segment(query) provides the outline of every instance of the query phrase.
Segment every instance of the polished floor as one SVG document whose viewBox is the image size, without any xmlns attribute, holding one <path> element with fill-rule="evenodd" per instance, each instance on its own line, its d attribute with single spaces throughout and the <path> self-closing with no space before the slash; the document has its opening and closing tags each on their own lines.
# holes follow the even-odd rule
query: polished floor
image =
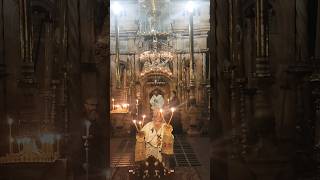
<svg viewBox="0 0 320 180">
<path fill-rule="evenodd" d="M 177 167 L 176 168 L 176 173 L 179 174 L 179 178 L 183 179 L 198 180 L 198 179 L 205 180 L 210 180 L 210 161 L 208 157 L 209 151 L 209 138 L 205 137 L 196 137 L 176 136 L 175 139 L 175 146 L 174 144 L 175 152 L 175 159 Z M 112 176 L 114 180 L 119 179 L 126 179 L 126 175 L 129 167 L 133 165 L 134 161 L 133 162 L 134 142 L 134 138 L 111 138 L 111 152 Z"/>
</svg>

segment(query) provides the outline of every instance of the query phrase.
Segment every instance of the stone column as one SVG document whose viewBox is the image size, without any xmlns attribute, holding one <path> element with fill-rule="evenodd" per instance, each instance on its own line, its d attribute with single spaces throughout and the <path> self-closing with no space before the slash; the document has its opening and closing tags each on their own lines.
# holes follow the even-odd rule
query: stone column
<svg viewBox="0 0 320 180">
<path fill-rule="evenodd" d="M 215 80 L 216 84 L 214 84 L 216 89 L 213 93 L 214 103 L 213 111 L 215 112 L 213 121 L 212 125 L 214 140 L 218 140 L 226 136 L 231 129 L 230 100 L 231 102 L 230 91 L 230 81 L 228 75 L 228 65 L 230 61 L 229 56 L 230 47 L 229 46 L 229 36 L 228 31 L 229 21 L 227 17 L 229 17 L 228 7 L 228 1 L 224 0 L 217 0 L 213 3 L 210 3 L 211 7 L 211 18 L 210 16 L 211 23 L 215 24 L 214 28 L 215 28 L 213 36 L 215 49 L 211 58 L 217 61 L 214 63 L 216 67 L 212 74 L 215 76 Z M 221 148 L 226 149 L 226 145 L 222 144 L 217 145 L 213 145 L 212 149 L 213 153 L 212 155 L 213 157 L 212 161 L 213 165 L 213 179 L 229 179 L 228 174 L 228 153 L 224 152 L 216 152 L 216 148 Z M 221 158 L 226 161 L 221 161 L 220 157 Z"/>
<path fill-rule="evenodd" d="M 34 65 L 32 53 L 33 52 L 32 47 L 33 42 L 32 41 L 31 25 L 30 8 L 30 1 L 24 0 L 19 0 L 20 16 L 20 30 L 21 58 L 23 63 L 22 66 L 22 72 L 23 76 L 21 80 L 21 83 L 22 87 L 28 87 L 33 86 L 35 85 L 34 72 Z"/>
<path fill-rule="evenodd" d="M 193 18 L 194 12 L 192 11 L 193 12 L 189 12 L 189 48 L 189 67 L 190 75 L 189 73 L 190 79 L 189 83 L 190 85 L 190 92 L 189 97 L 190 103 L 194 103 L 195 104 L 197 102 L 194 102 L 196 98 L 195 97 L 195 74 L 194 72 L 195 68 L 194 51 L 194 43 L 193 26 Z"/>
<path fill-rule="evenodd" d="M 0 88 L 1 86 L 0 93 L 0 100 L 1 98 L 0 107 L 0 117 L 1 119 L 5 119 L 7 113 L 6 112 L 6 81 L 5 76 L 6 72 L 5 55 L 5 46 L 4 23 L 4 0 L 1 0 L 0 3 Z"/>
<path fill-rule="evenodd" d="M 9 134 L 6 115 L 12 115 L 18 112 L 19 108 L 19 104 L 20 98 L 18 95 L 17 80 L 19 79 L 20 75 L 19 67 L 21 66 L 20 48 L 20 44 L 19 7 L 15 1 L 6 0 L 2 0 L 0 7 L 0 26 L 1 30 L 0 39 L 0 44 L 2 44 L 1 51 L 3 50 L 3 52 L 0 56 L 0 61 L 5 62 L 5 66 L 2 66 L 0 71 L 5 72 L 5 78 L 0 81 L 3 85 L 0 84 L 1 88 L 3 88 L 3 96 L 4 98 L 0 97 L 0 103 L 6 102 L 6 104 L 3 104 L 5 113 L 4 118 L 0 118 L 2 122 L 0 123 L 4 125 L 3 129 L 0 127 L 1 133 L 6 135 Z M 7 153 L 8 138 L 1 138 L 0 136 L 0 140 L 4 142 L 0 146 L 0 153 L 3 154 Z"/>
<path fill-rule="evenodd" d="M 314 42 L 316 42 L 315 57 L 319 59 L 320 59 L 320 3 L 318 0 L 317 17 L 317 28 L 316 33 L 317 31 L 316 37 L 316 41 Z"/>
<path fill-rule="evenodd" d="M 43 131 L 48 131 L 53 130 L 53 122 L 51 122 L 50 113 L 51 115 L 50 110 L 52 98 L 51 85 L 52 77 L 53 57 L 52 40 L 53 42 L 52 33 L 52 25 L 48 21 L 44 26 L 45 31 L 44 36 L 44 52 L 43 71 L 42 78 L 40 83 L 41 93 L 43 100 L 44 104 L 42 104 L 40 108 L 43 110 L 42 113 L 43 120 L 41 123 L 41 127 Z"/>
<path fill-rule="evenodd" d="M 296 59 L 299 60 L 306 60 L 308 57 L 309 59 L 308 52 L 308 10 L 307 8 L 309 0 L 302 0 L 304 1 L 298 0 L 296 0 L 295 8 L 296 12 Z"/>
<path fill-rule="evenodd" d="M 116 88 L 120 88 L 120 83 L 121 85 L 120 80 L 121 77 L 120 72 L 120 58 L 119 41 L 119 30 L 118 19 L 118 15 L 115 15 L 115 36 L 116 40 L 115 45 L 116 47 L 115 48 L 116 58 L 115 56 L 116 70 L 116 75 L 115 73 L 116 81 Z"/>
</svg>

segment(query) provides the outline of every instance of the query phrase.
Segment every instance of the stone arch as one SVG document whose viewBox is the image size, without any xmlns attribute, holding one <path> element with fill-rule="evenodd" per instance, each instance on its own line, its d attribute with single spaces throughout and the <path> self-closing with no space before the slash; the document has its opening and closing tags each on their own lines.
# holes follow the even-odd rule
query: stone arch
<svg viewBox="0 0 320 180">
<path fill-rule="evenodd" d="M 170 95 L 170 91 L 174 89 L 173 79 L 169 77 L 162 74 L 155 74 L 159 77 L 163 78 L 166 82 L 166 84 L 160 85 L 152 85 L 148 84 L 148 79 L 149 81 L 152 76 L 152 74 L 148 74 L 148 76 L 144 76 L 144 77 L 140 79 L 140 90 L 143 113 L 149 115 L 151 111 L 151 107 L 149 102 L 150 100 L 150 96 L 152 96 L 152 91 L 153 93 L 156 89 L 160 91 L 160 94 L 162 94 L 165 100 L 165 106 Z"/>
</svg>

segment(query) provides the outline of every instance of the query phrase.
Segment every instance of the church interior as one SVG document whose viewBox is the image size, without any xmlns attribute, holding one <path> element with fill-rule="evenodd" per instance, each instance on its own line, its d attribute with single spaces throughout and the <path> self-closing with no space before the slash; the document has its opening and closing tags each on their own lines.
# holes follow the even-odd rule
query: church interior
<svg viewBox="0 0 320 180">
<path fill-rule="evenodd" d="M 0 180 L 235 180 L 320 180 L 320 0 L 118 0 L 0 0 Z"/>
</svg>

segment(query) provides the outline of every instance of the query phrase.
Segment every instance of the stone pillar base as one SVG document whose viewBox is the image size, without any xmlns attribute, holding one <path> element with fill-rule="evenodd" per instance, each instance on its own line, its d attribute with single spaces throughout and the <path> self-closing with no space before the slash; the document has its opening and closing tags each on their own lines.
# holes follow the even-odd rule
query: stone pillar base
<svg viewBox="0 0 320 180">
<path fill-rule="evenodd" d="M 189 123 L 189 127 L 187 133 L 188 135 L 193 136 L 197 136 L 201 134 L 201 126 L 200 128 L 201 123 L 201 119 L 200 115 L 199 108 L 195 106 L 191 106 L 187 112 L 188 114 Z"/>
</svg>

